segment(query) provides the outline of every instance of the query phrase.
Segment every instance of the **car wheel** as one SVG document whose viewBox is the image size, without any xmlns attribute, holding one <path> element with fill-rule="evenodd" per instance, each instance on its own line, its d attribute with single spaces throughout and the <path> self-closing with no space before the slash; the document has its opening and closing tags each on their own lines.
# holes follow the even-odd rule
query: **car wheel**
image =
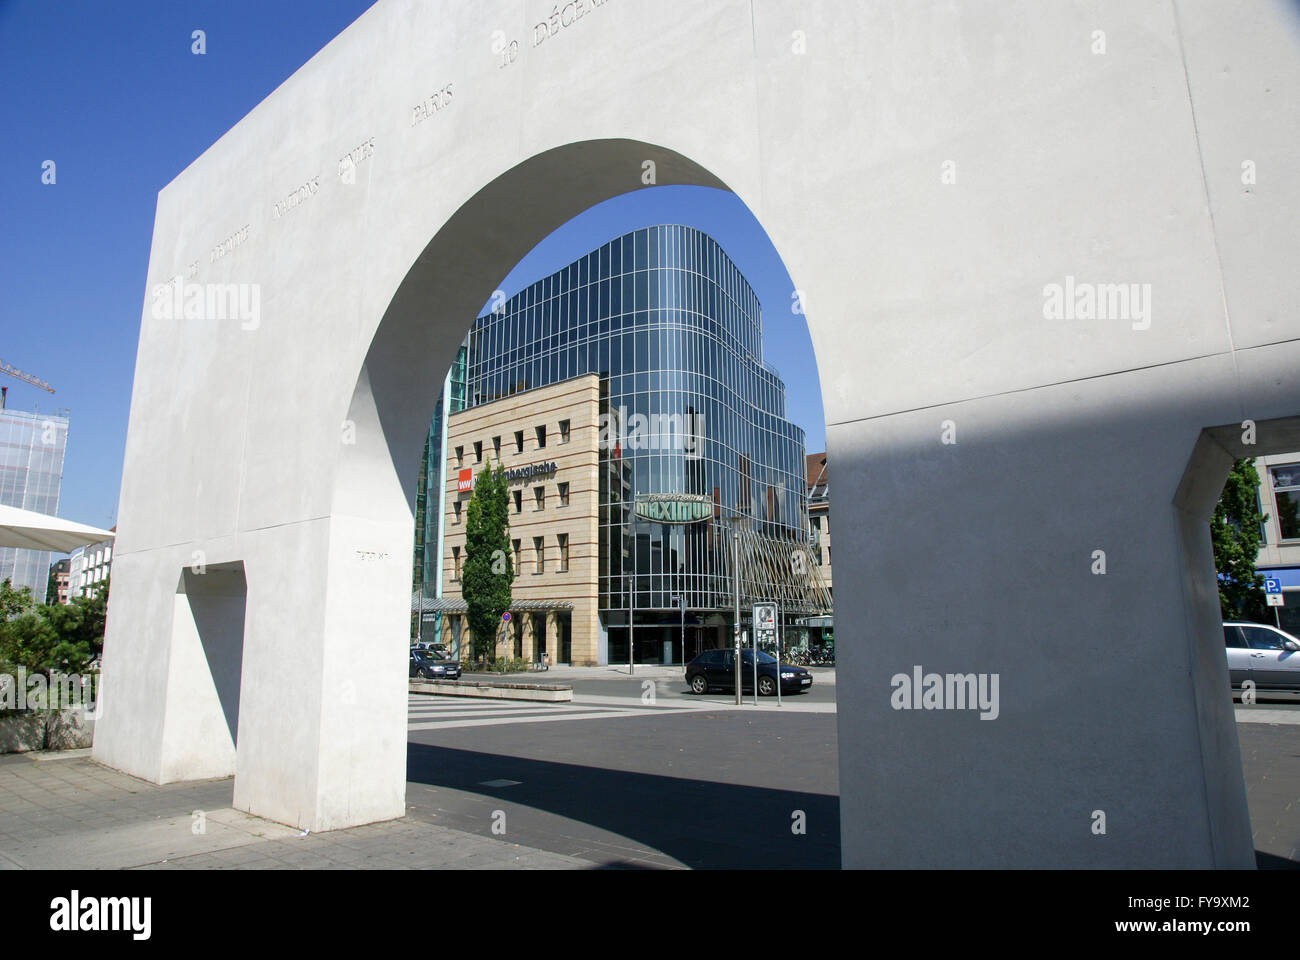
<svg viewBox="0 0 1300 960">
<path fill-rule="evenodd" d="M 698 695 L 702 695 L 708 692 L 708 686 L 706 678 L 702 674 L 697 674 L 691 681 L 691 688 L 693 692 Z"/>
<path fill-rule="evenodd" d="M 760 696 L 771 696 L 775 694 L 775 682 L 772 678 L 765 676 L 760 676 L 758 685 Z"/>
</svg>

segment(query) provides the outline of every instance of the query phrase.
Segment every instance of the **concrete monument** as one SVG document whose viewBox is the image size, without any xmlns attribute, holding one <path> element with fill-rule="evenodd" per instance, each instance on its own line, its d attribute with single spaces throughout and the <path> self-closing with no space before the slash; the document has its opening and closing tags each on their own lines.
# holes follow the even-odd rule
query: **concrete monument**
<svg viewBox="0 0 1300 960">
<path fill-rule="evenodd" d="M 835 488 L 841 825 L 845 866 L 1249 867 L 1253 854 L 1205 524 L 1232 456 L 1297 448 L 1291 419 L 1300 413 L 1300 287 L 1295 226 L 1300 193 L 1292 162 L 1300 134 L 1300 8 L 1290 2 L 946 2 L 483 0 L 475 4 L 380 0 L 158 194 L 123 477 L 96 759 L 155 782 L 233 774 L 238 808 L 317 832 L 403 815 L 406 749 L 405 661 L 415 491 L 421 447 L 444 369 L 473 318 L 514 263 L 559 225 L 601 200 L 653 185 L 696 184 L 734 191 L 760 219 L 795 280 L 789 307 L 806 315 L 820 368 Z"/>
</svg>

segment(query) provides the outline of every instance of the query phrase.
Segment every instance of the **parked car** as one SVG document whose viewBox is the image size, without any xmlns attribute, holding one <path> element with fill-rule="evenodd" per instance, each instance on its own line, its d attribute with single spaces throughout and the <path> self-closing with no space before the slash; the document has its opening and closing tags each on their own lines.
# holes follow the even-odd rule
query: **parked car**
<svg viewBox="0 0 1300 960">
<path fill-rule="evenodd" d="M 421 649 L 431 653 L 440 660 L 445 660 L 450 659 L 450 655 L 445 645 L 439 643 L 431 642 L 416 641 L 411 643 L 411 649 Z"/>
<path fill-rule="evenodd" d="M 734 692 L 734 651 L 729 648 L 704 651 L 688 664 L 685 671 L 686 680 L 695 694 L 704 694 L 714 689 Z M 802 667 L 785 663 L 778 665 L 775 658 L 760 651 L 758 655 L 758 691 L 761 696 L 774 696 L 777 690 L 778 674 L 782 694 L 807 691 L 812 685 L 812 674 Z M 741 650 L 742 692 L 752 692 L 754 683 L 754 653 L 750 650 Z"/>
<path fill-rule="evenodd" d="M 1246 680 L 1253 681 L 1256 696 L 1280 695 L 1289 698 L 1300 693 L 1300 640 L 1281 630 L 1268 625 L 1240 622 L 1225 622 L 1223 626 L 1230 678 L 1234 693 L 1240 693 Z"/>
<path fill-rule="evenodd" d="M 412 647 L 410 654 L 410 668 L 409 677 L 421 679 L 439 679 L 458 680 L 462 674 L 460 664 L 454 661 L 437 657 L 433 652 L 416 647 Z"/>
</svg>

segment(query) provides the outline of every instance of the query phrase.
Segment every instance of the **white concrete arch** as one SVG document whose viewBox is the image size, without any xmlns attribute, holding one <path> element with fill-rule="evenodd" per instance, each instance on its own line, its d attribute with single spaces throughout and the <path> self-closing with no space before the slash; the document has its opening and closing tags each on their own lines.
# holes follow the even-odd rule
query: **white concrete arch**
<svg viewBox="0 0 1300 960">
<path fill-rule="evenodd" d="M 834 520 L 838 597 L 842 839 L 845 865 L 1248 866 L 1253 856 L 1230 707 L 1205 694 L 1226 680 L 1215 618 L 1192 588 L 1213 573 L 1182 547 L 1187 467 L 1203 428 L 1300 414 L 1294 222 L 1299 188 L 1281 172 L 1300 133 L 1294 4 L 869 2 L 565 3 L 490 0 L 472 5 L 381 0 L 160 193 L 148 283 L 247 294 L 234 319 L 211 304 L 177 318 L 146 296 L 127 446 L 96 758 L 154 781 L 234 772 L 237 807 L 316 830 L 402 815 L 405 741 L 401 663 L 411 553 L 410 485 L 436 388 L 418 370 L 441 370 L 494 283 L 548 230 L 597 200 L 643 187 L 644 161 L 655 160 L 656 182 L 726 185 L 755 211 L 805 295 L 836 473 Z M 241 564 L 247 589 L 235 759 L 185 740 L 183 729 L 220 729 L 226 719 L 193 714 L 234 700 L 198 669 L 194 634 L 174 617 L 180 571 Z M 891 679 L 914 668 L 1000 676 L 998 718 L 957 710 L 894 710 Z M 1052 316 L 1050 289 L 1066 290 L 1136 291 L 1122 315 Z M 1107 552 L 1106 574 L 1091 572 L 1095 551 Z"/>
</svg>

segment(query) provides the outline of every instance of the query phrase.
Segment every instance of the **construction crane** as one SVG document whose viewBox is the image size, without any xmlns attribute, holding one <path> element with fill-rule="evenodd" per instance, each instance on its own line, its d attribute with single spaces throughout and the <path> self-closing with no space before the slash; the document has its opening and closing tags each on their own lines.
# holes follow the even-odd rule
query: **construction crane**
<svg viewBox="0 0 1300 960">
<path fill-rule="evenodd" d="M 0 358 L 0 372 L 31 384 L 52 394 L 56 391 L 47 382 L 14 367 Z M 4 408 L 7 395 L 7 387 L 0 387 L 0 409 Z"/>
</svg>

